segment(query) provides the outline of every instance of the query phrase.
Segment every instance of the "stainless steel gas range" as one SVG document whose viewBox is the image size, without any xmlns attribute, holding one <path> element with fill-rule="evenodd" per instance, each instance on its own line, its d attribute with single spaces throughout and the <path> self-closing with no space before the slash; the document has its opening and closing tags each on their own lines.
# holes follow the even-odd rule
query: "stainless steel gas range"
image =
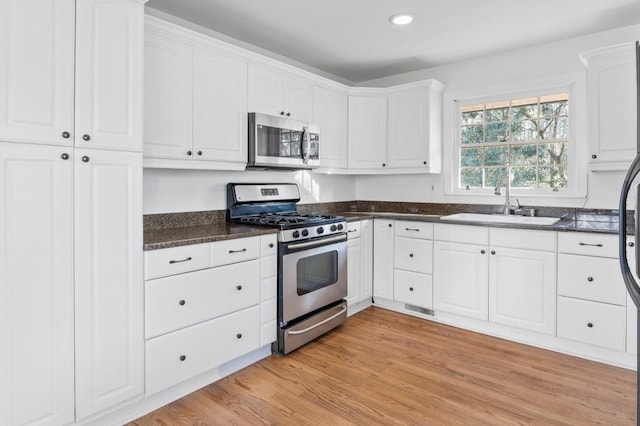
<svg viewBox="0 0 640 426">
<path fill-rule="evenodd" d="M 343 323 L 346 319 L 347 306 L 345 299 L 347 295 L 347 243 L 346 224 L 343 217 L 315 213 L 307 214 L 298 213 L 296 204 L 301 198 L 296 184 L 261 184 L 229 183 L 227 187 L 227 220 L 236 223 L 279 228 L 278 241 L 278 338 L 273 347 L 274 352 L 286 354 Z"/>
</svg>

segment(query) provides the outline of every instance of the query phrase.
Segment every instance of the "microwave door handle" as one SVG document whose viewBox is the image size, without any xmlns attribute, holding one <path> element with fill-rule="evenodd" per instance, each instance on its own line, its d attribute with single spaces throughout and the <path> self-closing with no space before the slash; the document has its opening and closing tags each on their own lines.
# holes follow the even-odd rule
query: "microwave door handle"
<svg viewBox="0 0 640 426">
<path fill-rule="evenodd" d="M 303 127 L 301 138 L 301 153 L 303 161 L 303 164 L 307 165 L 308 163 L 309 158 L 310 142 L 310 134 L 307 127 Z M 307 137 L 306 141 L 305 139 L 305 134 Z"/>
</svg>

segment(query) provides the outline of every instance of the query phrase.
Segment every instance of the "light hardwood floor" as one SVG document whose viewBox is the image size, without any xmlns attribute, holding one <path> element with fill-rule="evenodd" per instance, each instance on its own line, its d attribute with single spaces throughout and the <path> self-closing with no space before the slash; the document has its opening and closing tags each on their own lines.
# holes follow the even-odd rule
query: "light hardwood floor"
<svg viewBox="0 0 640 426">
<path fill-rule="evenodd" d="M 630 425 L 635 424 L 635 372 L 482 335 L 377 308 L 370 308 L 350 318 L 343 326 L 285 357 L 272 356 L 135 421 L 130 425 L 241 425 L 264 424 L 289 425 L 456 425 L 499 425 L 522 424 L 557 425 Z"/>
</svg>

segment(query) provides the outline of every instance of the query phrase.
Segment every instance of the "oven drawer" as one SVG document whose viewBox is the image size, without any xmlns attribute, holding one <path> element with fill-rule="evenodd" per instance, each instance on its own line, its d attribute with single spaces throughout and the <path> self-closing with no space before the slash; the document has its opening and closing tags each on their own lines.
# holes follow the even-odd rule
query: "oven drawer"
<svg viewBox="0 0 640 426">
<path fill-rule="evenodd" d="M 594 345 L 605 347 L 619 351 L 624 351 L 626 343 L 626 311 L 624 307 L 564 297 L 558 297 L 558 310 L 557 333 L 558 337 L 574 340 Z"/>
<path fill-rule="evenodd" d="M 247 309 L 146 341 L 146 394 L 150 395 L 219 366 L 224 363 L 259 348 L 259 306 Z"/>
<path fill-rule="evenodd" d="M 432 275 L 406 271 L 396 269 L 394 272 L 394 297 L 395 301 L 429 309 L 433 309 L 432 286 Z"/>
<path fill-rule="evenodd" d="M 428 239 L 433 239 L 433 223 L 422 222 L 414 221 L 395 221 L 395 236 L 405 237 L 409 238 Z"/>
<path fill-rule="evenodd" d="M 416 272 L 432 274 L 433 242 L 430 240 L 422 240 L 413 238 L 395 237 L 394 268 Z"/>
<path fill-rule="evenodd" d="M 248 262 L 207 269 L 186 274 L 168 277 L 150 281 L 145 284 L 145 333 L 147 339 L 254 305 L 260 303 L 260 260 L 254 260 Z"/>
<path fill-rule="evenodd" d="M 235 263 L 258 258 L 260 255 L 261 249 L 260 236 L 243 238 L 220 241 L 211 244 L 211 266 L 216 266 Z"/>
<path fill-rule="evenodd" d="M 144 252 L 145 264 L 145 279 L 147 280 L 207 268 L 210 264 L 210 244 L 207 243 L 169 248 Z"/>
<path fill-rule="evenodd" d="M 626 301 L 626 289 L 617 259 L 563 254 L 558 254 L 558 294 L 560 295 L 625 306 Z"/>
</svg>

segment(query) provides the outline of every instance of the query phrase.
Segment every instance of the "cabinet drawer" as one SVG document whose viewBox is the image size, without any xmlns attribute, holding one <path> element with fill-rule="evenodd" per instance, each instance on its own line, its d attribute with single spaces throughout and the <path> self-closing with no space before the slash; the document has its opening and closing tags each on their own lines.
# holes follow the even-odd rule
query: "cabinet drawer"
<svg viewBox="0 0 640 426">
<path fill-rule="evenodd" d="M 360 238 L 361 234 L 361 225 L 360 221 L 355 221 L 357 222 L 349 222 L 347 223 L 347 227 L 348 239 Z"/>
<path fill-rule="evenodd" d="M 147 282 L 145 292 L 145 330 L 146 338 L 150 338 L 254 305 L 258 304 L 260 300 L 260 272 L 259 259 L 253 261 L 202 270 L 180 275 L 173 276 Z"/>
<path fill-rule="evenodd" d="M 394 272 L 394 299 L 400 302 L 429 309 L 433 309 L 432 288 L 432 276 L 427 274 L 417 273 L 395 269 Z"/>
<path fill-rule="evenodd" d="M 620 270 L 618 259 L 562 254 L 558 254 L 558 291 L 559 295 L 625 306 L 626 288 Z"/>
<path fill-rule="evenodd" d="M 567 232 L 558 234 L 558 251 L 561 253 L 566 253 L 615 258 L 618 258 L 618 237 L 614 235 L 606 235 L 593 233 Z"/>
<path fill-rule="evenodd" d="M 625 351 L 626 327 L 626 311 L 624 307 L 617 306 L 595 302 L 563 297 L 558 297 L 558 337 L 565 338 L 621 351 Z"/>
<path fill-rule="evenodd" d="M 151 279 L 207 268 L 210 264 L 210 244 L 199 244 L 149 251 L 145 252 L 145 279 Z"/>
<path fill-rule="evenodd" d="M 556 251 L 556 239 L 557 233 L 550 231 L 524 230 L 516 229 L 494 228 L 490 228 L 490 245 L 493 247 L 502 247 L 531 250 L 544 251 Z"/>
<path fill-rule="evenodd" d="M 434 240 L 458 243 L 464 244 L 487 245 L 489 244 L 489 230 L 487 227 L 479 226 L 457 225 L 445 224 L 434 224 Z"/>
<path fill-rule="evenodd" d="M 260 255 L 260 237 L 252 237 L 248 238 L 244 238 L 234 239 L 212 243 L 211 246 L 211 266 L 215 266 L 240 262 L 247 260 L 258 258 Z"/>
<path fill-rule="evenodd" d="M 394 268 L 410 271 L 432 274 L 433 250 L 433 244 L 431 240 L 424 240 L 402 237 L 395 237 Z"/>
<path fill-rule="evenodd" d="M 258 348 L 260 339 L 259 306 L 251 308 L 180 330 L 163 336 L 157 337 L 146 342 L 146 394 L 150 395 L 216 367 L 228 361 Z"/>
<path fill-rule="evenodd" d="M 262 257 L 272 255 L 277 255 L 277 234 L 270 234 L 268 235 L 264 235 L 260 237 L 260 243 L 261 247 L 260 250 L 260 254 Z"/>
<path fill-rule="evenodd" d="M 412 221 L 395 221 L 395 236 L 423 239 L 433 239 L 433 223 L 422 222 Z"/>
</svg>

